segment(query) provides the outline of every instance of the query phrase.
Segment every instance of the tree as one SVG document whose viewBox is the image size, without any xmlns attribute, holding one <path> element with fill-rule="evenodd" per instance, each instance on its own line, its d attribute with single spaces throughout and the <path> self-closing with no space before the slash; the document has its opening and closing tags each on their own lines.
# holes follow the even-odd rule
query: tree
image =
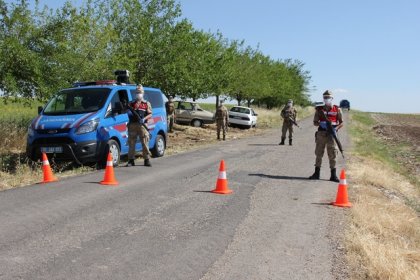
<svg viewBox="0 0 420 280">
<path fill-rule="evenodd" d="M 58 90 L 70 86 L 74 81 L 81 80 L 114 79 L 112 72 L 117 69 L 129 69 L 132 73 L 132 81 L 160 88 L 165 92 L 185 98 L 195 99 L 216 96 L 216 104 L 220 96 L 225 95 L 237 100 L 239 105 L 243 102 L 264 104 L 269 108 L 282 105 L 289 98 L 293 98 L 297 104 L 306 104 L 310 101 L 307 92 L 310 79 L 309 72 L 304 70 L 304 63 L 294 60 L 274 61 L 259 50 L 251 47 L 245 47 L 243 41 L 229 41 L 219 32 L 214 34 L 195 29 L 187 19 L 181 19 L 181 8 L 175 0 L 87 0 L 79 7 L 73 6 L 71 1 L 66 1 L 61 8 L 54 11 L 47 7 L 40 9 L 37 0 L 34 10 L 29 10 L 29 0 L 20 0 L 7 4 L 4 0 L 0 0 L 0 88 L 7 97 L 23 97 L 29 100 L 33 98 L 45 100 Z"/>
<path fill-rule="evenodd" d="M 8 5 L 2 0 L 0 2 L 0 88 L 6 97 L 18 97 L 33 98 L 35 93 L 40 86 L 40 72 L 41 64 L 39 58 L 34 51 L 35 47 L 32 42 L 37 32 L 31 12 L 28 7 L 28 1 L 22 1 Z"/>
</svg>

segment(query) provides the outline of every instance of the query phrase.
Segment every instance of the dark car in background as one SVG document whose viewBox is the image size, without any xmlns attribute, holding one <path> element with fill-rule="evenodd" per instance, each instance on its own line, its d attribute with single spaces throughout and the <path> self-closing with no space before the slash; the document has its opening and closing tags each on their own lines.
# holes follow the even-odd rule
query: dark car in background
<svg viewBox="0 0 420 280">
<path fill-rule="evenodd" d="M 345 109 L 350 110 L 350 102 L 348 100 L 344 99 L 345 100 L 341 100 L 339 106 L 341 109 Z"/>
</svg>

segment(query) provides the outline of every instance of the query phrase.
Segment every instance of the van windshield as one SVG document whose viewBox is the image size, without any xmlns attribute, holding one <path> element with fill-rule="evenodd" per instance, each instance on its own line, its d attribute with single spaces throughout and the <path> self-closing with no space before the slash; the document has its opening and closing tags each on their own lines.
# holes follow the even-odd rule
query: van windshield
<svg viewBox="0 0 420 280">
<path fill-rule="evenodd" d="M 80 114 L 97 111 L 103 107 L 110 93 L 111 89 L 105 88 L 88 88 L 84 89 L 73 89 L 65 90 L 61 91 L 54 96 L 50 101 L 45 108 L 43 113 L 47 115 L 59 115 Z"/>
</svg>

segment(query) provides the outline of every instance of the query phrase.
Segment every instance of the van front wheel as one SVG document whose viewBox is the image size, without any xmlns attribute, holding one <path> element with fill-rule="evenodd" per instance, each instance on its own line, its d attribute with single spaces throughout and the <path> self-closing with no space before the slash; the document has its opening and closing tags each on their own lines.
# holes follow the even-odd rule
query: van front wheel
<svg viewBox="0 0 420 280">
<path fill-rule="evenodd" d="M 120 159 L 120 154 L 121 154 L 119 145 L 117 141 L 111 139 L 111 140 L 108 141 L 106 151 L 108 151 L 111 153 L 114 167 L 118 166 Z M 108 152 L 107 154 L 106 152 L 105 159 L 105 163 L 107 160 Z"/>
</svg>

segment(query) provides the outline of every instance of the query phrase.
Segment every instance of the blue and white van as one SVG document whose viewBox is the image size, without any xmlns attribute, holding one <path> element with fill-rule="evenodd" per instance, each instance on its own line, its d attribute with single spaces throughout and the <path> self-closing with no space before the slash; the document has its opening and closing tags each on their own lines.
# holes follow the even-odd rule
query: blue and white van
<svg viewBox="0 0 420 280">
<path fill-rule="evenodd" d="M 120 157 L 128 154 L 128 137 L 127 126 L 129 119 L 123 109 L 123 105 L 135 99 L 136 84 L 116 84 L 115 80 L 83 83 L 78 83 L 72 88 L 61 90 L 48 102 L 44 108 L 39 108 L 39 115 L 33 120 L 28 129 L 27 148 L 27 156 L 34 161 L 40 159 L 43 151 L 56 161 L 73 161 L 81 164 L 105 162 L 109 150 L 113 157 L 114 166 L 118 165 Z M 167 138 L 167 122 L 165 104 L 167 97 L 157 88 L 144 87 L 145 93 L 144 97 L 152 104 L 152 117 L 148 122 L 148 127 L 151 135 L 149 145 L 150 149 L 154 157 L 160 157 L 164 155 Z M 139 153 L 142 149 L 139 139 L 135 149 Z"/>
</svg>

